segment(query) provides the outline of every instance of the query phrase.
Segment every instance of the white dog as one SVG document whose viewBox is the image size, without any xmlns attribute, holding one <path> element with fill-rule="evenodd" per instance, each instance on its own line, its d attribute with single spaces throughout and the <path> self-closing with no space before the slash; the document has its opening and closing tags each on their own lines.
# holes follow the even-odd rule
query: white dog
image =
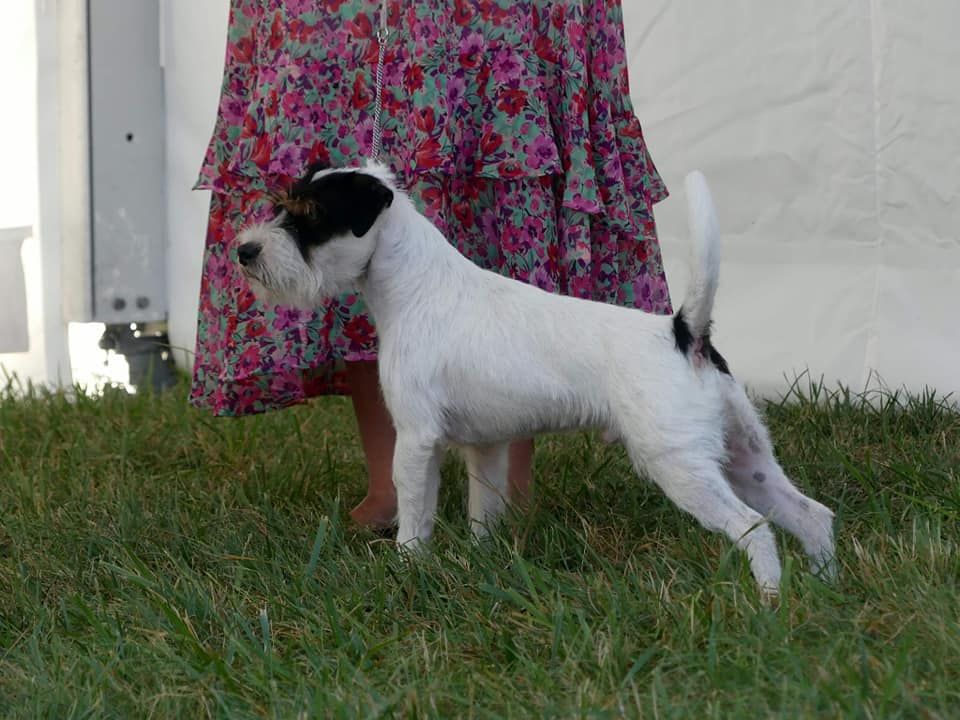
<svg viewBox="0 0 960 720">
<path fill-rule="evenodd" d="M 552 294 L 479 268 L 462 256 L 412 204 L 383 166 L 370 164 L 362 168 L 313 170 L 278 202 L 276 219 L 244 230 L 239 239 L 238 259 L 258 295 L 269 301 L 313 309 L 324 299 L 355 288 L 361 290 L 378 325 L 380 383 L 397 432 L 393 471 L 398 497 L 398 544 L 419 544 L 431 537 L 438 496 L 440 454 L 447 444 L 463 448 L 469 475 L 469 514 L 478 534 L 505 510 L 508 442 L 546 432 L 599 427 L 622 441 L 637 471 L 650 477 L 672 501 L 711 530 L 723 532 L 749 556 L 752 572 L 764 593 L 777 594 L 781 571 L 775 540 L 766 519 L 780 525 L 800 539 L 816 571 L 834 575 L 833 512 L 797 491 L 776 461 L 768 433 L 743 389 L 736 383 L 709 338 L 711 312 L 719 277 L 719 231 L 709 191 L 703 176 L 695 172 L 686 181 L 693 252 L 693 278 L 682 309 L 670 317 Z"/>
</svg>

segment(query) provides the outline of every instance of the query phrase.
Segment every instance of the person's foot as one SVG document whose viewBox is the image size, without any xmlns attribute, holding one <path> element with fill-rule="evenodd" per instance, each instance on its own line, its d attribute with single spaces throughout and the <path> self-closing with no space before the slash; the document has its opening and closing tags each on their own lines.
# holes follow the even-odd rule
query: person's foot
<svg viewBox="0 0 960 720">
<path fill-rule="evenodd" d="M 394 527 L 396 523 L 397 503 L 395 494 L 369 494 L 350 512 L 350 516 L 355 524 L 374 530 L 382 530 Z"/>
</svg>

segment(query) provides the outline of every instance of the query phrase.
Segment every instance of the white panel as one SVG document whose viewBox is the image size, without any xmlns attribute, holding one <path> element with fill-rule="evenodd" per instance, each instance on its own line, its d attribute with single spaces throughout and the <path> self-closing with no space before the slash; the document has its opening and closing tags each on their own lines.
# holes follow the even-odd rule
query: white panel
<svg viewBox="0 0 960 720">
<path fill-rule="evenodd" d="M 61 0 L 44 11 L 52 35 L 43 42 L 50 57 L 51 88 L 56 96 L 39 100 L 51 116 L 46 122 L 58 123 L 57 134 L 47 138 L 47 143 L 57 143 L 55 150 L 41 144 L 40 153 L 49 152 L 55 159 L 56 165 L 42 178 L 43 186 L 41 196 L 54 206 L 50 216 L 57 218 L 61 231 L 60 240 L 62 302 L 64 316 L 68 321 L 87 322 L 93 318 L 92 264 L 92 222 L 91 218 L 89 92 L 87 13 L 87 0 Z"/>
<path fill-rule="evenodd" d="M 161 320 L 166 318 L 165 242 L 166 228 L 163 80 L 160 64 L 159 0 L 89 0 L 91 156 L 93 219 L 93 319 L 108 323 Z"/>
</svg>

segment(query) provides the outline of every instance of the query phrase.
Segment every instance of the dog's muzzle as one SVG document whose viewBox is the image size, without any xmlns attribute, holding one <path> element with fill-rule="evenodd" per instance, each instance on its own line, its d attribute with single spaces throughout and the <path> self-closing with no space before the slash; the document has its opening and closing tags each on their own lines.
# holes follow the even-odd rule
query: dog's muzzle
<svg viewBox="0 0 960 720">
<path fill-rule="evenodd" d="M 238 247 L 238 259 L 240 264 L 245 267 L 256 261 L 260 254 L 262 249 L 262 244 L 255 242 L 247 242 Z"/>
</svg>

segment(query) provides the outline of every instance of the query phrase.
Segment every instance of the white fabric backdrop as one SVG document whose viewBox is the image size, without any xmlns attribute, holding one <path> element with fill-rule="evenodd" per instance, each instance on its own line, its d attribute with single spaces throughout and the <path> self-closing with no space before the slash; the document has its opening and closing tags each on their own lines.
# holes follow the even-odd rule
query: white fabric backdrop
<svg viewBox="0 0 960 720">
<path fill-rule="evenodd" d="M 704 169 L 714 189 L 725 237 L 723 273 L 716 317 L 716 339 L 738 375 L 761 394 L 778 394 L 802 370 L 861 389 L 873 370 L 889 385 L 960 392 L 960 124 L 960 4 L 954 0 L 823 0 L 816 4 L 782 0 L 728 0 L 722 4 L 692 0 L 623 0 L 634 101 L 656 163 L 676 195 L 657 210 L 670 283 L 677 299 L 681 298 L 687 276 L 682 177 L 690 168 Z M 174 344 L 192 350 L 207 195 L 189 191 L 213 122 L 225 40 L 227 0 L 168 0 L 165 16 L 168 120 L 171 334 Z"/>
</svg>

